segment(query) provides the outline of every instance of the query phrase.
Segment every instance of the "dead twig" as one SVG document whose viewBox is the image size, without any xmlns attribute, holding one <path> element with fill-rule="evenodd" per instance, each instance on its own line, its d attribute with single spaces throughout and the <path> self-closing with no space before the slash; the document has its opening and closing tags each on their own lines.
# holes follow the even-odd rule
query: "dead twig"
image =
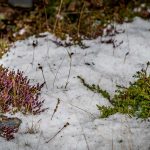
<svg viewBox="0 0 150 150">
<path fill-rule="evenodd" d="M 69 53 L 69 51 L 67 51 L 70 61 L 69 66 L 69 73 L 68 74 L 66 83 L 65 88 L 66 89 L 69 82 L 69 79 L 71 71 L 72 61 L 72 57 L 73 53 Z"/>
<path fill-rule="evenodd" d="M 56 19 L 53 30 L 53 33 L 55 33 L 56 28 L 59 18 L 60 20 L 60 15 L 63 2 L 63 0 L 61 0 L 59 7 L 58 12 L 56 16 Z"/>
<path fill-rule="evenodd" d="M 55 82 L 59 71 L 62 65 L 65 58 L 66 57 L 64 57 L 61 62 L 58 68 L 54 78 L 53 84 L 53 88 L 54 88 Z"/>
<path fill-rule="evenodd" d="M 71 125 L 67 122 L 55 135 L 47 141 L 44 143 L 48 143 L 52 140 L 65 128 L 69 125 Z"/>
<path fill-rule="evenodd" d="M 52 115 L 51 119 L 51 121 L 58 108 L 58 106 L 60 103 L 60 99 L 58 97 L 57 101 L 58 100 L 55 108 Z"/>
<path fill-rule="evenodd" d="M 126 59 L 129 54 L 129 53 L 128 51 L 125 55 L 124 59 L 124 63 L 125 63 Z"/>
<path fill-rule="evenodd" d="M 82 17 L 85 4 L 86 3 L 83 3 L 80 13 L 79 20 L 77 26 L 77 35 L 80 36 L 79 33 L 80 33 L 80 29 L 81 21 Z"/>
<path fill-rule="evenodd" d="M 44 81 L 45 84 L 47 89 L 48 89 L 48 88 L 44 74 L 43 69 L 43 67 L 39 64 L 38 63 L 38 68 L 41 70 Z"/>
<path fill-rule="evenodd" d="M 33 52 L 32 63 L 31 63 L 33 67 L 34 61 L 35 49 L 36 46 L 37 48 L 38 43 L 37 39 L 35 42 L 34 40 L 32 44 L 33 48 Z"/>
<path fill-rule="evenodd" d="M 90 112 L 89 112 L 86 110 L 75 105 L 68 102 L 66 102 L 62 100 L 61 101 L 70 105 L 74 107 L 83 111 L 87 113 L 94 118 L 95 118 L 97 117 L 93 115 L 95 114 L 93 114 Z"/>
</svg>

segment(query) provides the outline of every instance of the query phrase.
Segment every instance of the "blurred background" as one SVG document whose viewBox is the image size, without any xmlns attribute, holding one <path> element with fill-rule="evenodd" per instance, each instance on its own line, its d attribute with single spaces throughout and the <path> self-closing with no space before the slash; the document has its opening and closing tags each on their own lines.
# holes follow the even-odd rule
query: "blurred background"
<svg viewBox="0 0 150 150">
<path fill-rule="evenodd" d="M 115 22 L 122 24 L 124 22 L 130 22 L 137 16 L 141 17 L 144 19 L 150 19 L 150 0 L 89 0 L 0 0 L 0 51 L 7 49 L 8 45 L 7 43 L 13 42 L 20 39 L 23 39 L 31 35 L 37 35 L 42 32 L 48 31 L 54 34 L 61 39 L 65 39 L 68 35 L 71 37 L 72 41 L 76 43 L 80 43 L 84 39 L 92 39 L 103 34 L 103 30 L 108 24 L 112 24 Z"/>
</svg>

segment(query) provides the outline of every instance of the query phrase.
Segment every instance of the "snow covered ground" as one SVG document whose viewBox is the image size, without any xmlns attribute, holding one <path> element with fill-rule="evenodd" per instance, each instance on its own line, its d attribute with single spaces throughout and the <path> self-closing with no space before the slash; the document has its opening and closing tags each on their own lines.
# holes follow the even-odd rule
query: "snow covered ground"
<svg viewBox="0 0 150 150">
<path fill-rule="evenodd" d="M 99 119 L 99 112 L 97 109 L 96 104 L 103 105 L 111 105 L 108 101 L 101 96 L 90 91 L 82 85 L 77 76 L 81 76 L 89 83 L 99 84 L 103 88 L 113 95 L 116 88 L 115 85 L 119 84 L 127 86 L 129 81 L 133 80 L 132 76 L 137 71 L 141 70 L 150 59 L 150 21 L 145 21 L 139 18 L 135 18 L 134 22 L 121 25 L 116 25 L 117 30 L 125 30 L 125 32 L 112 37 L 100 37 L 95 40 L 87 40 L 83 42 L 90 48 L 82 49 L 78 46 L 72 46 L 68 48 L 59 47 L 52 41 L 57 39 L 52 35 L 44 32 L 47 36 L 40 38 L 31 37 L 23 41 L 16 42 L 9 52 L 0 60 L 0 64 L 15 70 L 22 70 L 31 79 L 31 83 L 44 82 L 42 71 L 38 67 L 39 63 L 42 67 L 47 86 L 44 87 L 41 94 L 41 98 L 46 100 L 43 107 L 48 107 L 49 109 L 39 115 L 33 116 L 29 115 L 25 116 L 21 114 L 12 115 L 19 117 L 23 122 L 20 127 L 19 132 L 15 135 L 15 139 L 8 141 L 0 137 L 0 150 L 150 150 L 150 122 L 143 122 L 118 113 L 106 119 Z M 115 45 L 121 44 L 114 49 L 112 44 L 101 43 L 101 41 L 106 40 L 111 38 L 115 41 Z M 52 118 L 52 116 L 59 97 L 60 103 L 56 112 Z M 32 42 L 38 40 L 38 44 L 34 49 Z M 26 133 L 33 130 L 37 133 L 32 134 Z M 67 121 L 69 124 L 67 127 L 63 128 Z M 73 55 L 70 59 L 69 53 Z"/>
</svg>

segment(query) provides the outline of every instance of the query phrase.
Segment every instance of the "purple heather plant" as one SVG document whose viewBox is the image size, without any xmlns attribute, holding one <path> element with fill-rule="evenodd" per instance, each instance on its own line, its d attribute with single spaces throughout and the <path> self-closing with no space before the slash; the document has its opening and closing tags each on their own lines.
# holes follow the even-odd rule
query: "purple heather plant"
<svg viewBox="0 0 150 150">
<path fill-rule="evenodd" d="M 30 85 L 30 80 L 26 77 L 28 76 L 23 76 L 23 72 L 22 72 L 18 70 L 17 72 L 13 71 L 9 71 L 9 69 L 8 68 L 4 68 L 1 64 L 0 69 L 0 112 L 4 113 L 9 112 L 14 113 L 19 111 L 23 113 L 24 114 L 28 114 L 30 113 L 36 115 L 34 114 L 38 114 L 46 110 L 47 109 L 43 109 L 42 106 L 44 102 L 44 100 L 39 100 L 39 97 L 41 89 L 44 85 L 44 83 L 40 85 L 39 83 L 36 85 Z"/>
<path fill-rule="evenodd" d="M 1 132 L 2 132 L 1 136 L 3 137 L 8 141 L 12 139 L 14 139 L 14 133 L 15 133 L 19 130 L 16 128 L 10 127 L 4 126 L 6 127 L 1 128 Z"/>
</svg>

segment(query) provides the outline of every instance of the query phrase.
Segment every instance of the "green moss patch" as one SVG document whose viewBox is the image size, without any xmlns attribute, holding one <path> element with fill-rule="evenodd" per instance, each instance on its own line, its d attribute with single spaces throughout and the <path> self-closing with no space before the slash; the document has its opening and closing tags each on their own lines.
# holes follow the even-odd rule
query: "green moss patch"
<svg viewBox="0 0 150 150">
<path fill-rule="evenodd" d="M 101 91 L 99 86 L 93 85 L 92 86 L 84 82 L 82 78 L 80 78 L 84 86 L 93 91 L 100 94 L 111 102 L 112 106 L 112 107 L 103 106 L 97 105 L 101 115 L 99 116 L 102 118 L 104 118 L 114 114 L 118 112 L 123 114 L 127 114 L 138 118 L 149 118 L 150 116 L 150 76 L 147 72 L 147 70 L 150 64 L 148 61 L 146 69 L 142 69 L 141 71 L 138 71 L 133 77 L 137 80 L 132 83 L 130 82 L 128 87 L 117 86 L 117 90 L 116 90 L 115 94 L 111 100 L 110 97 L 107 91 L 101 89 Z"/>
</svg>

